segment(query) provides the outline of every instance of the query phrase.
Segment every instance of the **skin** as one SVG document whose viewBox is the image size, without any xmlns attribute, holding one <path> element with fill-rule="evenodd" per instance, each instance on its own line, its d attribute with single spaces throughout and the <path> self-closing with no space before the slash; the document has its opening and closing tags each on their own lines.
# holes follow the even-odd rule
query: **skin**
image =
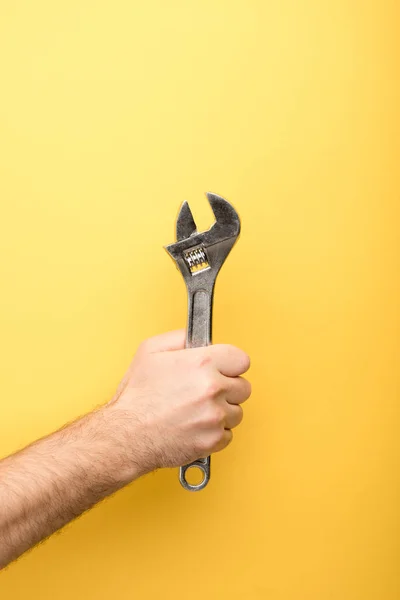
<svg viewBox="0 0 400 600">
<path fill-rule="evenodd" d="M 113 399 L 105 405 L 46 437 L 35 442 L 19 452 L 0 461 L 0 569 L 103 499 L 139 477 L 155 469 L 166 467 L 177 467 L 225 448 L 232 440 L 232 430 L 242 421 L 243 413 L 241 405 L 251 394 L 250 383 L 242 375 L 249 369 L 249 358 L 242 350 L 228 345 L 215 345 L 204 348 L 184 349 L 184 331 L 175 331 L 147 340 L 139 348 Z"/>
</svg>

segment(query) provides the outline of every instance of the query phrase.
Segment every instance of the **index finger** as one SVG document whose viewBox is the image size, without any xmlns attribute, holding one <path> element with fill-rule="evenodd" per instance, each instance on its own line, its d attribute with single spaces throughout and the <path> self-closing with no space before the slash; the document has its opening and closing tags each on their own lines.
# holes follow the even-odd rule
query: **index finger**
<svg viewBox="0 0 400 600">
<path fill-rule="evenodd" d="M 250 367 L 250 359 L 246 352 L 232 345 L 217 344 L 209 347 L 210 356 L 214 364 L 220 373 L 228 377 L 237 377 L 247 372 Z"/>
</svg>

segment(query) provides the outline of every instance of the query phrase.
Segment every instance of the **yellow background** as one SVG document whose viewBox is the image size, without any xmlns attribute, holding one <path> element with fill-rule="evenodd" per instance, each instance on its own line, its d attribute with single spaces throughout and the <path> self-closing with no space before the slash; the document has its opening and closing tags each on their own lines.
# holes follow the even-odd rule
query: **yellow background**
<svg viewBox="0 0 400 600">
<path fill-rule="evenodd" d="M 398 341 L 399 259 L 399 9 L 396 0 L 307 0 L 99 1 L 89 0 L 4 2 L 0 3 L 0 198 L 0 339 L 1 398 L 0 451 L 4 456 L 110 398 L 140 339 L 185 324 L 186 304 L 184 285 L 162 245 L 173 241 L 174 221 L 181 200 L 189 200 L 202 227 L 212 218 L 203 193 L 209 189 L 230 199 L 242 216 L 243 234 L 222 271 L 216 292 L 214 341 L 238 344 L 251 354 L 254 392 L 233 446 L 213 459 L 212 484 L 201 494 L 188 494 L 179 487 L 176 471 L 160 472 L 133 483 L 0 574 L 0 597 L 9 600 L 119 599 L 392 600 L 399 598 L 399 486 Z"/>
</svg>

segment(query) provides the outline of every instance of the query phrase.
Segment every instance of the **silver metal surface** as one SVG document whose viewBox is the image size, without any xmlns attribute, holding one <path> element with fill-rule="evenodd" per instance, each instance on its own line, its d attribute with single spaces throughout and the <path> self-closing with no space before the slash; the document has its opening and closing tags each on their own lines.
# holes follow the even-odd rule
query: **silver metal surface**
<svg viewBox="0 0 400 600">
<path fill-rule="evenodd" d="M 187 202 L 183 203 L 179 212 L 176 225 L 176 242 L 165 247 L 183 276 L 186 284 L 188 296 L 188 315 L 186 347 L 190 348 L 206 346 L 212 344 L 212 313 L 214 289 L 216 278 L 221 267 L 240 234 L 240 220 L 238 214 L 230 203 L 223 198 L 213 193 L 207 193 L 206 195 L 215 216 L 215 223 L 206 231 L 198 233 L 192 213 Z M 207 485 L 210 479 L 210 456 L 181 467 L 179 476 L 182 486 L 189 491 L 199 491 Z M 201 469 L 203 473 L 203 480 L 197 485 L 192 485 L 186 481 L 186 474 L 187 470 L 194 467 Z"/>
</svg>

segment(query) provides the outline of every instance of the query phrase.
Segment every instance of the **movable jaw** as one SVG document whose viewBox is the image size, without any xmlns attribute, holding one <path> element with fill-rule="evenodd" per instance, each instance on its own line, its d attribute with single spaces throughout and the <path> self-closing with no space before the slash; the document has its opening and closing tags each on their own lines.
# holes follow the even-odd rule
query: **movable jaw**
<svg viewBox="0 0 400 600">
<path fill-rule="evenodd" d="M 176 222 L 176 242 L 165 247 L 167 251 L 177 264 L 184 277 L 191 276 L 198 276 L 211 270 L 216 275 L 221 267 L 230 251 L 240 234 L 240 220 L 236 211 L 230 203 L 223 198 L 213 193 L 207 193 L 206 195 L 215 216 L 215 223 L 206 231 L 198 233 L 189 204 L 185 201 L 182 205 Z M 207 273 L 208 279 L 211 273 Z"/>
</svg>

